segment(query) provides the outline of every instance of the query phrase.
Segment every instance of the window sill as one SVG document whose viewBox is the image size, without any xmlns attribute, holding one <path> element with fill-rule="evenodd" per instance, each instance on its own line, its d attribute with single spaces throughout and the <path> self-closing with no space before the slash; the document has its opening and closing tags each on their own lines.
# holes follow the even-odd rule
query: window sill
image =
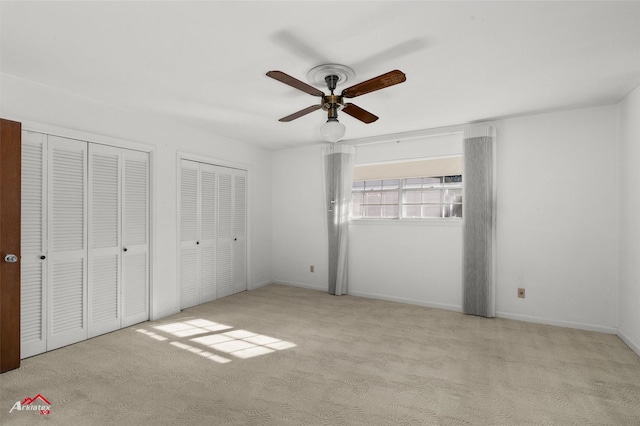
<svg viewBox="0 0 640 426">
<path fill-rule="evenodd" d="M 455 218 L 439 219 L 435 218 L 433 219 L 356 219 L 350 219 L 350 225 L 361 226 L 361 225 L 368 226 L 390 225 L 395 226 L 442 226 L 461 227 L 463 222 L 461 218 Z"/>
</svg>

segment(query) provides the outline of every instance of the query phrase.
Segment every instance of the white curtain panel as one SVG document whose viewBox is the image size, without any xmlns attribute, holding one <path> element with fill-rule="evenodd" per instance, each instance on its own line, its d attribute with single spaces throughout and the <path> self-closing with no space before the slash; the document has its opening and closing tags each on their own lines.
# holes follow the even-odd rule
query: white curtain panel
<svg viewBox="0 0 640 426">
<path fill-rule="evenodd" d="M 493 126 L 475 126 L 464 129 L 463 144 L 463 171 L 464 175 L 463 200 L 463 313 L 487 317 L 495 317 L 495 229 L 495 216 L 496 194 L 495 178 L 496 132 Z"/>
<path fill-rule="evenodd" d="M 328 248 L 328 264 L 329 268 L 328 287 L 328 293 L 336 295 L 347 294 L 347 249 L 349 214 L 349 207 L 351 200 L 351 192 L 353 180 L 353 172 L 356 147 L 339 143 L 323 146 L 322 153 L 324 176 L 324 199 L 327 212 Z"/>
</svg>

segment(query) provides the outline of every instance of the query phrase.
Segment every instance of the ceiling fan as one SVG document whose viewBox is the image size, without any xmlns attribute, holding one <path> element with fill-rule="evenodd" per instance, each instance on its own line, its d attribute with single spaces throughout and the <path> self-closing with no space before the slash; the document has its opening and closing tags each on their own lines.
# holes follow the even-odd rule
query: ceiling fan
<svg viewBox="0 0 640 426">
<path fill-rule="evenodd" d="M 345 98 L 349 99 L 401 83 L 406 81 L 406 75 L 398 70 L 391 71 L 363 82 L 354 85 L 342 90 L 340 95 L 334 94 L 337 84 L 344 82 L 356 75 L 351 68 L 336 64 L 327 64 L 312 68 L 307 75 L 309 80 L 318 83 L 326 84 L 330 94 L 326 95 L 320 90 L 281 71 L 270 71 L 265 74 L 274 79 L 304 92 L 321 98 L 320 103 L 309 107 L 279 119 L 280 122 L 289 122 L 319 109 L 323 109 L 328 112 L 328 120 L 321 128 L 321 133 L 324 139 L 331 142 L 337 142 L 344 136 L 345 130 L 344 125 L 338 122 L 337 113 L 340 110 L 367 124 L 375 122 L 378 117 L 352 103 L 344 102 Z"/>
</svg>

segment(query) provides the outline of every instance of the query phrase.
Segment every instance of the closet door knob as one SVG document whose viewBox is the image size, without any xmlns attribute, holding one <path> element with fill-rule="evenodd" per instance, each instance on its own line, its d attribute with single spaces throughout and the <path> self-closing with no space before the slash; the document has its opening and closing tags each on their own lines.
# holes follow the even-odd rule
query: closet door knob
<svg viewBox="0 0 640 426">
<path fill-rule="evenodd" d="M 45 260 L 46 258 L 46 256 L 45 255 L 41 255 L 40 258 L 41 260 Z"/>
<path fill-rule="evenodd" d="M 126 252 L 128 250 L 125 246 L 125 248 L 123 248 L 123 251 Z"/>
<path fill-rule="evenodd" d="M 201 243 L 198 241 L 195 243 L 198 245 Z"/>
</svg>

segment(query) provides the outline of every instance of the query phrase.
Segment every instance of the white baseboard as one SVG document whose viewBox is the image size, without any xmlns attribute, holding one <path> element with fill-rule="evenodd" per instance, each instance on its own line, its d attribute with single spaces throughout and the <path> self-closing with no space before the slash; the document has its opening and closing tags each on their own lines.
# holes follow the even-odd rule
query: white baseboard
<svg viewBox="0 0 640 426">
<path fill-rule="evenodd" d="M 348 290 L 347 294 L 350 295 L 360 297 L 376 299 L 407 304 L 452 311 L 461 312 L 462 307 L 458 305 L 454 305 L 430 302 L 407 298 L 392 296 L 381 294 L 366 292 L 352 291 Z"/>
<path fill-rule="evenodd" d="M 556 320 L 524 315 L 501 312 L 496 312 L 496 317 L 520 321 L 563 327 L 618 335 L 630 348 L 640 356 L 640 345 L 634 342 L 616 328 L 591 324 L 568 321 Z M 389 301 L 452 311 L 458 312 L 462 312 L 462 306 L 457 305 L 437 303 L 375 293 L 355 291 L 348 291 L 348 295 Z M 328 291 L 323 287 L 303 283 L 280 280 L 274 280 L 254 287 L 271 284 L 281 284 L 321 291 Z"/>
<path fill-rule="evenodd" d="M 165 310 L 161 312 L 158 312 L 150 316 L 150 321 L 156 321 L 172 315 L 176 314 L 180 312 L 181 311 L 174 308 L 171 309 Z"/>
<path fill-rule="evenodd" d="M 326 287 L 307 284 L 305 283 L 300 283 L 281 280 L 275 280 L 271 283 L 276 284 L 280 284 L 304 288 L 321 291 L 329 291 Z"/>
<path fill-rule="evenodd" d="M 272 280 L 268 280 L 260 283 L 254 284 L 249 287 L 248 288 L 249 291 L 252 290 L 274 283 Z"/>
<path fill-rule="evenodd" d="M 624 333 L 619 330 L 617 330 L 617 336 L 631 349 L 639 356 L 640 356 L 640 344 L 638 344 L 634 342 L 627 336 Z"/>
<path fill-rule="evenodd" d="M 536 323 L 583 330 L 600 332 L 610 334 L 615 334 L 619 331 L 616 328 L 591 324 L 568 321 L 556 320 L 525 315 L 500 312 L 496 312 L 496 317 L 527 322 Z"/>
</svg>

